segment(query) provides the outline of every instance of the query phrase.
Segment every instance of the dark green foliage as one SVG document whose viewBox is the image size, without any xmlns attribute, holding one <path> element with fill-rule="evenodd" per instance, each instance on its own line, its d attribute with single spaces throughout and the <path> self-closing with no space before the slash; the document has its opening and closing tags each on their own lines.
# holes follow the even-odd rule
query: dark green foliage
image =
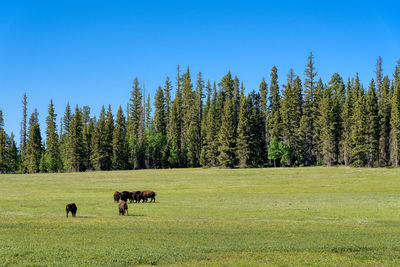
<svg viewBox="0 0 400 267">
<path fill-rule="evenodd" d="M 219 142 L 218 150 L 219 154 L 218 159 L 221 166 L 227 168 L 232 168 L 235 164 L 235 126 L 233 118 L 234 114 L 234 103 L 233 99 L 227 98 L 224 105 L 224 109 L 221 120 L 221 126 L 218 135 L 218 144 Z"/>
<path fill-rule="evenodd" d="M 85 154 L 83 138 L 83 129 L 82 114 L 77 104 L 75 111 L 72 117 L 70 124 L 68 138 L 67 153 L 67 157 L 68 167 L 73 171 L 83 171 L 85 164 L 84 158 L 85 160 Z"/>
<path fill-rule="evenodd" d="M 372 167 L 378 164 L 379 146 L 379 122 L 378 105 L 378 101 L 376 93 L 375 88 L 374 80 L 372 80 L 370 84 L 368 92 L 366 95 L 366 135 L 367 133 L 366 139 L 368 147 L 368 152 L 367 157 L 368 167 Z"/>
<path fill-rule="evenodd" d="M 164 95 L 162 88 L 159 86 L 155 96 L 155 108 L 153 124 L 155 131 L 164 135 L 166 134 L 166 116 L 167 112 L 166 107 Z"/>
<path fill-rule="evenodd" d="M 54 107 L 53 102 L 51 99 L 48 110 L 48 115 L 46 119 L 46 151 L 43 157 L 43 167 L 47 170 L 52 172 L 56 172 L 61 169 L 61 161 L 59 143 L 57 130 L 56 123 L 56 116 L 57 116 L 54 112 Z"/>
<path fill-rule="evenodd" d="M 269 101 L 268 114 L 266 130 L 267 138 L 267 143 L 274 138 L 281 140 L 282 135 L 281 126 L 282 128 L 281 119 L 281 111 L 280 113 L 281 105 L 281 100 L 279 87 L 278 82 L 278 78 L 277 69 L 275 65 L 272 69 L 270 76 L 271 76 Z"/>
<path fill-rule="evenodd" d="M 27 168 L 28 172 L 33 173 L 39 172 L 40 168 L 40 162 L 42 155 L 43 148 L 42 147 L 42 140 L 41 136 L 37 110 L 35 109 L 30 118 L 29 122 L 28 137 L 26 146 L 25 151 L 25 159 L 24 157 L 25 162 L 24 164 Z"/>
<path fill-rule="evenodd" d="M 113 135 L 112 147 L 113 151 L 112 162 L 112 168 L 118 170 L 128 169 L 129 155 L 127 137 L 126 124 L 126 120 L 123 114 L 122 107 L 120 106 L 117 113 Z"/>
<path fill-rule="evenodd" d="M 294 72 L 290 71 L 288 77 L 288 81 L 286 85 L 284 85 L 282 105 L 281 109 L 282 123 L 282 140 L 284 144 L 292 148 L 293 154 L 289 164 L 295 163 L 295 162 L 299 163 L 302 159 L 302 145 L 301 147 L 299 132 L 300 128 L 300 124 L 302 116 L 302 85 L 299 77 L 296 77 L 293 81 L 293 73 Z"/>
</svg>

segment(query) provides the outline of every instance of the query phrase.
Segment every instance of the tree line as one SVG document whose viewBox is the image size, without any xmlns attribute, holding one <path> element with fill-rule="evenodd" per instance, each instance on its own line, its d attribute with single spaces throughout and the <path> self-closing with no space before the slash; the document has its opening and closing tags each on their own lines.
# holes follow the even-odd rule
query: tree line
<svg viewBox="0 0 400 267">
<path fill-rule="evenodd" d="M 21 123 L 20 146 L 16 145 L 14 134 L 5 133 L 2 113 L 0 109 L 0 172 L 46 172 L 159 168 L 208 167 L 220 166 L 228 168 L 237 167 L 339 165 L 366 167 L 398 166 L 400 161 L 400 59 L 391 78 L 383 75 L 381 57 L 376 62 L 376 75 L 365 88 L 357 75 L 345 81 L 338 73 L 334 73 L 328 83 L 324 83 L 315 70 L 313 54 L 309 54 L 306 65 L 304 82 L 290 69 L 285 83 L 279 85 L 276 66 L 271 69 L 269 84 L 263 77 L 258 89 L 246 94 L 243 82 L 229 72 L 217 83 L 204 80 L 200 72 L 193 83 L 189 68 L 182 73 L 178 65 L 175 89 L 175 98 L 171 99 L 173 87 L 171 79 L 167 77 L 164 85 L 158 87 L 152 106 L 149 95 L 145 97 L 137 78 L 134 79 L 129 102 L 124 112 L 120 105 L 115 117 L 110 106 L 102 108 L 98 117 L 91 115 L 89 106 L 71 108 L 68 103 L 58 126 L 52 99 L 49 104 L 46 122 L 46 138 L 42 139 L 37 109 L 27 118 L 27 95 L 23 99 L 23 118 Z"/>
</svg>

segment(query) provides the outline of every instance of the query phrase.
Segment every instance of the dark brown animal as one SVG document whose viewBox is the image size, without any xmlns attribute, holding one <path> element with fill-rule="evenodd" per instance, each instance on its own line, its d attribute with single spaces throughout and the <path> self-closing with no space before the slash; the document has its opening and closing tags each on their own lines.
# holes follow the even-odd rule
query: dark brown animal
<svg viewBox="0 0 400 267">
<path fill-rule="evenodd" d="M 150 202 L 155 202 L 155 198 L 156 194 L 154 191 L 144 190 L 146 191 L 141 191 L 139 197 L 139 203 L 141 199 L 143 202 L 147 202 L 149 197 L 150 198 L 151 198 Z"/>
<path fill-rule="evenodd" d="M 125 211 L 128 215 L 128 207 L 127 202 L 122 200 L 119 204 L 119 215 L 125 215 Z"/>
<path fill-rule="evenodd" d="M 132 193 L 127 191 L 123 191 L 121 194 L 120 199 L 127 202 L 127 200 L 133 201 L 131 200 L 133 200 Z"/>
<path fill-rule="evenodd" d="M 141 191 L 133 191 L 132 193 L 131 191 L 132 198 L 131 203 L 134 202 L 139 202 L 139 198 L 140 194 Z"/>
<path fill-rule="evenodd" d="M 67 204 L 66 207 L 66 216 L 68 219 L 68 215 L 70 211 L 72 215 L 74 218 L 75 216 L 77 211 L 77 207 L 75 203 L 69 203 L 71 204 Z"/>
<path fill-rule="evenodd" d="M 121 198 L 121 193 L 117 191 L 115 191 L 113 196 L 114 198 L 114 202 L 119 202 L 119 201 Z"/>
</svg>

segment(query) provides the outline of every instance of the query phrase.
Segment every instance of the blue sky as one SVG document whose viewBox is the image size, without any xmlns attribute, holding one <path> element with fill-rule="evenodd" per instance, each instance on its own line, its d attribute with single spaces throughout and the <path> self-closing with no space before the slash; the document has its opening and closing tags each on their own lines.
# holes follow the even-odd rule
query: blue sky
<svg viewBox="0 0 400 267">
<path fill-rule="evenodd" d="M 303 79 L 306 60 L 310 51 L 314 52 L 317 72 L 325 83 L 335 71 L 347 79 L 359 72 L 362 82 L 367 85 L 373 76 L 377 57 L 382 55 L 384 74 L 391 75 L 400 56 L 400 4 L 393 1 L 247 1 L 107 1 L 1 1 L 0 8 L 0 108 L 3 112 L 7 133 L 15 132 L 18 141 L 22 116 L 22 97 L 25 92 L 28 97 L 28 114 L 38 107 L 41 128 L 43 132 L 49 102 L 52 97 L 59 120 L 68 101 L 72 107 L 90 105 L 93 115 L 98 115 L 102 105 L 112 104 L 114 115 L 121 104 L 124 108 L 129 100 L 132 82 L 135 75 L 145 84 L 146 92 L 153 96 L 157 86 L 164 83 L 166 76 L 171 76 L 175 85 L 176 67 L 179 63 L 184 70 L 188 65 L 194 81 L 198 71 L 203 72 L 203 78 L 218 81 L 229 70 L 243 81 L 247 91 L 257 88 L 263 76 L 269 81 L 269 74 L 273 65 L 278 66 L 280 83 L 285 82 L 287 73 L 290 68 Z"/>
</svg>

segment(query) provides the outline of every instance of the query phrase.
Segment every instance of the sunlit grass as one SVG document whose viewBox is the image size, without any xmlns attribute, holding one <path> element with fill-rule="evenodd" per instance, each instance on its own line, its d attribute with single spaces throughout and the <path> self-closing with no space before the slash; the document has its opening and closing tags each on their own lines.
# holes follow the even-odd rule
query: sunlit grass
<svg viewBox="0 0 400 267">
<path fill-rule="evenodd" d="M 0 175 L 0 265 L 49 265 L 53 266 L 80 265 L 126 266 L 140 264 L 183 265 L 304 265 L 341 266 L 345 265 L 374 266 L 381 265 L 400 266 L 400 169 L 301 168 L 225 170 L 221 169 L 189 169 L 21 175 Z M 156 203 L 129 204 L 129 216 L 119 216 L 117 204 L 112 201 L 114 190 L 153 190 L 157 192 Z M 78 207 L 77 218 L 65 218 L 65 204 L 75 202 Z"/>
</svg>

